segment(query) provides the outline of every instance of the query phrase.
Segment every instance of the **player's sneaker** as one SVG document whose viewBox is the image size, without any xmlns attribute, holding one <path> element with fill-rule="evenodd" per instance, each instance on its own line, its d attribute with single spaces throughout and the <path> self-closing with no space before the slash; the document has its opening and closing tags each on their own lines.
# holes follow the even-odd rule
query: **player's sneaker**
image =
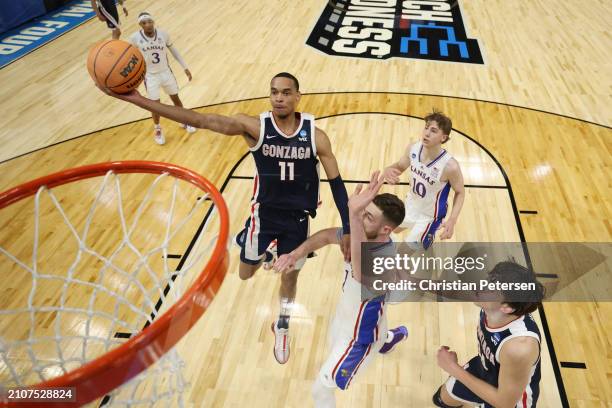
<svg viewBox="0 0 612 408">
<path fill-rule="evenodd" d="M 154 138 L 155 142 L 159 145 L 164 145 L 165 143 L 165 139 L 161 126 L 155 126 L 154 133 Z"/>
<path fill-rule="evenodd" d="M 196 130 L 196 128 L 192 126 L 186 124 L 182 124 L 181 127 L 185 129 L 188 133 L 194 133 Z"/>
<path fill-rule="evenodd" d="M 273 267 L 278 257 L 277 248 L 277 241 L 275 238 L 270 244 L 266 250 L 263 266 L 264 270 L 271 270 Z"/>
<path fill-rule="evenodd" d="M 274 357 L 279 364 L 284 364 L 288 361 L 290 353 L 290 341 L 288 333 L 290 331 L 287 329 L 278 328 L 276 322 L 273 322 L 271 328 L 275 336 L 275 342 L 273 350 Z"/>
<path fill-rule="evenodd" d="M 385 354 L 391 352 L 396 345 L 400 342 L 406 340 L 408 336 L 408 329 L 404 326 L 400 326 L 389 331 L 394 335 L 390 341 L 384 343 L 378 353 Z"/>
</svg>

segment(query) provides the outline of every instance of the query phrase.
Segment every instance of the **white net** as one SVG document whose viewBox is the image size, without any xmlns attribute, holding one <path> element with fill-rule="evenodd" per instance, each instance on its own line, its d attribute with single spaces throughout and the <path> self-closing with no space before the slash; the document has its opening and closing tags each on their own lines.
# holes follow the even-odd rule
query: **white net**
<svg viewBox="0 0 612 408">
<path fill-rule="evenodd" d="M 67 373 L 113 349 L 141 331 L 181 296 L 204 267 L 216 242 L 219 226 L 215 208 L 207 195 L 191 184 L 166 174 L 116 174 L 109 171 L 104 177 L 92 178 L 50 189 L 41 187 L 32 199 L 27 199 L 0 210 L 0 265 L 6 284 L 0 297 L 0 392 L 13 387 L 29 386 Z M 91 406 L 183 406 L 187 382 L 182 374 L 183 361 L 175 350 L 171 350 L 145 371 Z"/>
</svg>

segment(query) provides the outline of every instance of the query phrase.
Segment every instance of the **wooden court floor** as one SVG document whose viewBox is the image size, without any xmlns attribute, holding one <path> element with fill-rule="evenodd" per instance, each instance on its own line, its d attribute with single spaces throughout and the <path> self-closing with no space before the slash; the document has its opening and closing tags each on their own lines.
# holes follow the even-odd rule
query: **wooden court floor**
<svg viewBox="0 0 612 408">
<path fill-rule="evenodd" d="M 421 117 L 433 106 L 454 114 L 454 132 L 448 146 L 463 167 L 468 189 L 466 204 L 454 240 L 521 241 L 570 241 L 605 240 L 608 231 L 601 228 L 607 209 L 604 175 L 595 170 L 606 165 L 605 151 L 609 151 L 608 128 L 540 112 L 468 100 L 414 95 L 357 93 L 305 95 L 300 107 L 322 118 L 318 123 L 330 136 L 345 180 L 365 180 L 371 170 L 389 163 L 422 126 Z M 330 248 L 308 263 L 300 278 L 297 301 L 299 305 L 293 323 L 293 355 L 287 367 L 277 366 L 271 355 L 272 338 L 268 327 L 276 312 L 277 275 L 263 272 L 247 283 L 237 279 L 237 251 L 232 249 L 232 262 L 226 281 L 212 307 L 178 348 L 189 355 L 190 400 L 196 405 L 231 406 L 259 400 L 262 406 L 303 406 L 311 381 L 325 355 L 325 332 L 337 295 L 340 262 L 338 252 Z M 201 130 L 192 135 L 183 134 L 176 125 L 166 121 L 168 144 L 161 148 L 152 144 L 147 120 L 96 132 L 1 164 L 6 179 L 1 188 L 62 168 L 101 161 L 124 159 L 150 159 L 176 163 L 200 172 L 222 188 L 230 207 L 232 232 L 238 232 L 245 218 L 253 168 L 242 140 Z M 432 389 L 446 377 L 434 364 L 434 351 L 439 344 L 451 343 L 465 360 L 476 352 L 474 328 L 477 310 L 470 304 L 405 304 L 388 308 L 390 324 L 407 324 L 412 334 L 409 342 L 395 354 L 380 360 L 339 399 L 340 406 L 427 406 Z M 606 406 L 610 400 L 607 384 L 610 367 L 602 362 L 598 350 L 606 350 L 609 344 L 609 303 L 545 304 L 546 322 L 541 406 L 559 407 L 564 393 L 571 406 Z M 577 150 L 591 151 L 592 173 L 575 172 L 562 154 L 547 156 L 550 175 L 544 170 L 536 137 L 546 140 L 556 139 L 561 145 L 572 140 Z M 204 107 L 201 111 L 229 114 L 239 112 L 255 113 L 267 109 L 267 98 Z M 314 230 L 339 223 L 333 206 L 327 204 L 311 225 Z M 605 188 L 601 191 L 585 188 L 583 201 L 562 200 L 577 186 L 588 186 L 586 176 Z M 602 218 L 591 220 L 591 227 L 570 216 L 559 216 L 561 211 L 576 212 L 586 209 Z M 560 368 L 561 361 L 585 362 L 587 370 Z M 327 186 L 322 188 L 324 203 L 332 202 Z M 405 185 L 388 189 L 404 195 Z M 524 210 L 535 210 L 538 214 L 520 214 Z M 32 162 L 45 164 L 33 168 Z"/>
<path fill-rule="evenodd" d="M 419 136 L 422 118 L 435 106 L 454 119 L 449 150 L 460 162 L 468 186 L 466 204 L 453 239 L 541 242 L 611 242 L 610 175 L 612 146 L 611 83 L 608 53 L 610 9 L 605 1 L 540 0 L 528 3 L 499 0 L 461 1 L 462 13 L 470 36 L 478 39 L 485 54 L 485 66 L 398 59 L 378 61 L 328 57 L 303 44 L 326 1 L 307 2 L 236 0 L 170 0 L 162 2 L 132 0 L 127 4 L 132 16 L 124 21 L 125 35 L 138 29 L 134 18 L 142 9 L 152 12 L 161 27 L 169 30 L 195 77 L 190 85 L 176 68 L 184 104 L 199 111 L 227 114 L 242 112 L 255 115 L 267 109 L 268 78 L 280 71 L 294 72 L 301 81 L 304 94 L 299 108 L 320 118 L 317 124 L 329 134 L 344 180 L 366 180 L 371 171 L 394 161 L 405 144 Z M 153 144 L 148 113 L 106 97 L 91 85 L 84 65 L 89 45 L 110 35 L 103 24 L 93 20 L 0 70 L 0 191 L 33 178 L 70 167 L 111 160 L 151 160 L 175 163 L 198 171 L 222 189 L 230 208 L 232 233 L 239 230 L 244 221 L 253 168 L 244 141 L 201 130 L 188 136 L 176 124 L 162 120 L 168 143 L 162 147 Z M 229 273 L 213 305 L 178 348 L 189 361 L 185 372 L 191 384 L 187 398 L 194 406 L 230 406 L 307 407 L 311 382 L 325 356 L 325 334 L 338 294 L 340 259 L 336 249 L 325 250 L 308 262 L 299 280 L 296 317 L 292 320 L 292 358 L 285 367 L 273 361 L 269 326 L 277 311 L 278 276 L 263 272 L 246 283 L 237 277 L 237 251 L 232 248 Z M 389 325 L 406 324 L 411 338 L 392 354 L 376 361 L 365 375 L 338 397 L 339 407 L 426 407 L 432 392 L 446 377 L 435 365 L 435 350 L 441 343 L 454 347 L 463 361 L 476 351 L 475 326 L 477 310 L 473 305 L 424 303 L 389 306 Z M 612 407 L 611 303 L 607 302 L 546 303 L 537 317 L 544 331 L 541 407 Z M 324 207 L 312 224 L 313 231 L 339 223 L 328 188 L 323 184 Z M 0 289 L 2 308 L 23 294 L 23 288 L 10 279 Z M 3 233 L 10 222 L 26 222 L 0 212 Z M 0 241 L 27 242 L 27 234 L 16 237 L 0 237 Z M 562 363 L 583 363 L 585 368 L 562 367 Z M 406 185 L 387 189 L 404 195 Z M 61 242 L 49 241 L 49 248 L 61 248 Z M 30 327 L 18 326 L 16 332 L 24 332 Z"/>
</svg>

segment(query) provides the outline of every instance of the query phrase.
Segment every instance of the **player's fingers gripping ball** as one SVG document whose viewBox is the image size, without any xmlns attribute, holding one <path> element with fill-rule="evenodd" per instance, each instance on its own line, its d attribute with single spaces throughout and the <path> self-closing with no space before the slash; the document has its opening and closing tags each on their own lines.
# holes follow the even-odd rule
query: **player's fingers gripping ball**
<svg viewBox="0 0 612 408">
<path fill-rule="evenodd" d="M 145 77 L 146 69 L 144 58 L 139 49 L 127 42 L 119 40 L 107 40 L 93 46 L 90 50 L 87 62 L 87 66 L 89 73 L 93 80 L 103 88 L 107 88 L 116 93 L 122 94 L 127 93 L 137 88 Z"/>
</svg>

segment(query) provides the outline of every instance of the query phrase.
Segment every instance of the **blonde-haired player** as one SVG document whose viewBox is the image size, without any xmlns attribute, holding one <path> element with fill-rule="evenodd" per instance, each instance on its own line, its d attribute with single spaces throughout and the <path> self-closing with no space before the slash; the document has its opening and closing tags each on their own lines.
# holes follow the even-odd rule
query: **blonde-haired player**
<svg viewBox="0 0 612 408">
<path fill-rule="evenodd" d="M 441 239 L 448 239 L 453 235 L 454 227 L 462 208 L 465 196 L 463 176 L 459 164 L 441 145 L 448 141 L 452 125 L 451 119 L 442 113 L 435 110 L 425 117 L 425 126 L 420 141 L 408 146 L 399 160 L 388 167 L 384 171 L 384 177 L 386 181 L 392 184 L 399 182 L 399 176 L 409 168 L 411 177 L 410 183 L 411 187 L 406 200 L 406 217 L 396 232 L 400 232 L 407 228 L 411 230 L 404 239 L 409 245 L 414 245 L 414 249 L 422 248 L 426 249 L 433 243 L 436 232 L 440 226 L 444 229 L 441 235 Z M 453 205 L 451 215 L 444 222 L 447 212 L 447 201 L 451 188 L 454 192 Z"/>
<path fill-rule="evenodd" d="M 183 69 L 190 82 L 192 75 L 181 55 L 172 42 L 169 35 L 166 31 L 156 28 L 151 13 L 143 12 L 138 15 L 138 22 L 142 29 L 130 36 L 129 41 L 139 48 L 145 58 L 147 71 L 145 79 L 145 86 L 150 100 L 160 101 L 160 87 L 169 95 L 174 105 L 179 107 L 183 106 L 178 94 L 179 88 L 175 77 L 170 67 L 167 54 L 168 49 Z M 160 123 L 160 115 L 152 112 L 152 118 L 154 122 L 154 139 L 157 144 L 162 145 L 166 142 Z M 190 133 L 195 132 L 195 128 L 186 124 L 181 125 Z"/>
</svg>

